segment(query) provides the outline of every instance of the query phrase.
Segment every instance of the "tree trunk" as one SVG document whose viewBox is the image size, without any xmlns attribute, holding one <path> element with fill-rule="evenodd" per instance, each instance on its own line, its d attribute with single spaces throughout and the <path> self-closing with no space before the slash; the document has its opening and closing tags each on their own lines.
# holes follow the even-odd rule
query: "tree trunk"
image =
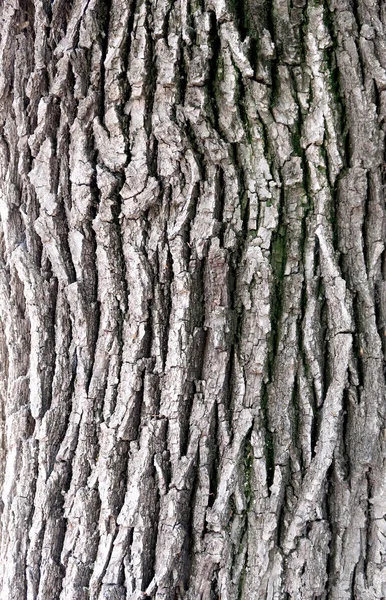
<svg viewBox="0 0 386 600">
<path fill-rule="evenodd" d="M 2 600 L 115 600 L 149 598 L 157 600 L 378 600 L 386 597 L 386 452 L 384 355 L 386 348 L 386 274 L 384 184 L 384 137 L 386 110 L 386 4 L 379 0 L 5 0 L 0 6 L 0 474 L 1 501 L 0 587 Z"/>
</svg>

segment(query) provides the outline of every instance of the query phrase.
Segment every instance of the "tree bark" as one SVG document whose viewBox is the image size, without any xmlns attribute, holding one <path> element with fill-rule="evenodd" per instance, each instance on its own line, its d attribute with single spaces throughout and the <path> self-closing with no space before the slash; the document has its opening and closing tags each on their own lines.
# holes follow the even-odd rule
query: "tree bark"
<svg viewBox="0 0 386 600">
<path fill-rule="evenodd" d="M 3 0 L 0 9 L 0 474 L 1 499 L 0 586 L 2 600 L 135 600 L 146 597 L 158 600 L 378 600 L 386 597 L 386 512 L 385 423 L 386 273 L 385 232 L 386 3 L 378 0 Z"/>
</svg>

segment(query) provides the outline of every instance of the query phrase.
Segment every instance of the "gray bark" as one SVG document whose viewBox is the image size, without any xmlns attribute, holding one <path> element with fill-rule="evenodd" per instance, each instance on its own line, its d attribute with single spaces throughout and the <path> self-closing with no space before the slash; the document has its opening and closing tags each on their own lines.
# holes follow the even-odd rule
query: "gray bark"
<svg viewBox="0 0 386 600">
<path fill-rule="evenodd" d="M 134 600 L 145 597 L 161 600 L 378 600 L 386 597 L 386 531 L 385 406 L 386 280 L 384 183 L 386 95 L 386 3 L 378 0 L 7 0 L 0 5 L 0 460 L 0 587 L 2 600 Z"/>
</svg>

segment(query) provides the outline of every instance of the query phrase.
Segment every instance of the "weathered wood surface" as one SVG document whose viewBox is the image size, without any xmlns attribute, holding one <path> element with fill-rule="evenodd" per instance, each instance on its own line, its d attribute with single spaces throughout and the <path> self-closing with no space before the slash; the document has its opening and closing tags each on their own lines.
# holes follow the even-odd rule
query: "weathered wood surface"
<svg viewBox="0 0 386 600">
<path fill-rule="evenodd" d="M 386 321 L 384 170 L 384 136 L 386 109 L 386 4 L 379 0 L 5 0 L 0 4 L 0 475 L 1 499 L 0 592 L 2 600 L 116 600 L 149 597 L 159 600 L 377 600 L 386 597 L 385 347 Z"/>
</svg>

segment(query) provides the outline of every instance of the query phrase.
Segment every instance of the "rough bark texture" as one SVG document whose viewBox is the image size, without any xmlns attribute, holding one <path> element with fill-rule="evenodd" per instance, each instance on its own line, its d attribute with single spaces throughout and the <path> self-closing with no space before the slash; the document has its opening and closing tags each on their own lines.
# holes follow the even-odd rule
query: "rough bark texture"
<svg viewBox="0 0 386 600">
<path fill-rule="evenodd" d="M 385 425 L 386 271 L 384 185 L 384 134 L 386 110 L 386 3 L 378 0 L 2 0 L 0 10 L 0 464 L 1 510 L 0 583 L 2 600 L 132 600 L 148 597 L 158 600 L 377 600 L 386 597 L 386 512 Z"/>
</svg>

